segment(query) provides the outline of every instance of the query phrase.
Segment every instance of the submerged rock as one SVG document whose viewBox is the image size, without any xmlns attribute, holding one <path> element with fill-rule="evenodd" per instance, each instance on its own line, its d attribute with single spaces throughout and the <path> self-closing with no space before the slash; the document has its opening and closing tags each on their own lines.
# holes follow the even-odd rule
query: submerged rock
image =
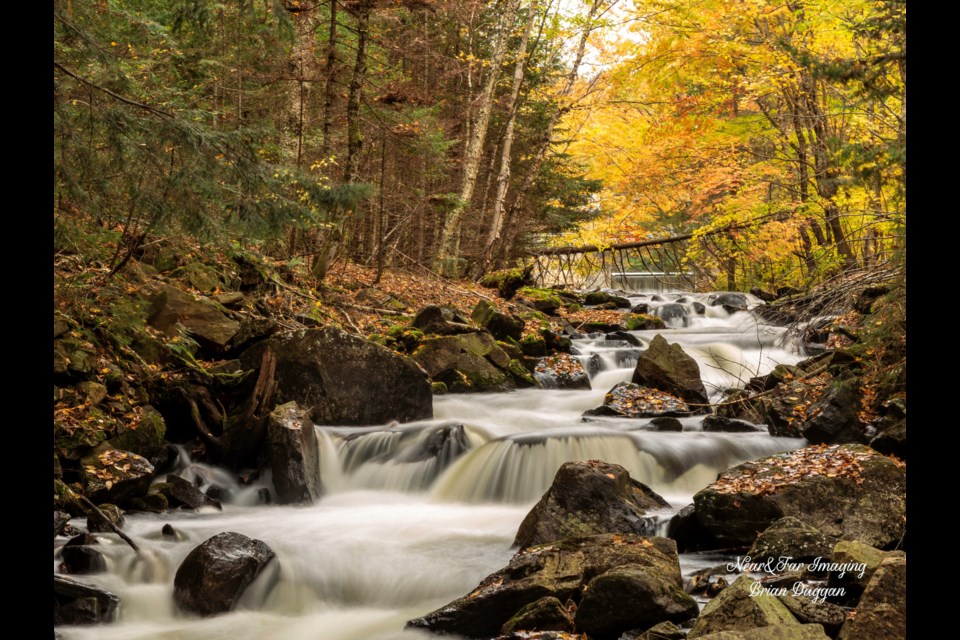
<svg viewBox="0 0 960 640">
<path fill-rule="evenodd" d="M 233 532 L 226 532 L 213 536 L 191 551 L 178 568 L 174 582 L 174 600 L 178 610 L 208 616 L 226 612 L 234 609 L 244 591 L 275 557 L 274 553 L 264 542 Z"/>
<path fill-rule="evenodd" d="M 722 473 L 718 480 L 696 494 L 694 500 L 697 518 L 702 526 L 723 545 L 747 546 L 753 543 L 757 534 L 782 517 L 794 516 L 834 538 L 855 539 L 880 547 L 894 544 L 903 537 L 905 527 L 906 485 L 905 465 L 862 445 L 813 446 L 741 464 Z"/>
<path fill-rule="evenodd" d="M 650 343 L 648 349 L 641 353 L 631 380 L 633 383 L 653 388 L 676 396 L 689 403 L 704 404 L 708 403 L 708 396 L 700 376 L 699 366 L 694 359 L 685 353 L 679 344 L 670 344 L 658 333 Z"/>
<path fill-rule="evenodd" d="M 595 460 L 584 462 L 567 462 L 560 467 L 551 486 L 522 522 L 513 545 L 523 548 L 573 536 L 584 536 L 605 533 L 648 533 L 652 527 L 646 511 L 670 506 L 664 499 L 647 486 L 631 478 L 628 471 L 622 466 Z"/>
<path fill-rule="evenodd" d="M 580 538 L 569 538 L 549 544 L 530 547 L 517 553 L 505 568 L 488 576 L 470 593 L 422 617 L 409 621 L 408 626 L 443 634 L 456 634 L 473 638 L 488 638 L 497 635 L 501 628 L 524 607 L 545 597 L 553 597 L 563 603 L 572 598 L 576 601 L 590 581 L 612 569 L 629 565 L 646 572 L 666 592 L 671 585 L 679 593 L 678 598 L 683 598 L 678 556 L 673 541 L 658 537 L 642 537 L 631 534 L 604 534 Z M 651 617 L 660 617 L 655 622 L 671 617 L 672 603 L 669 610 L 663 609 Z"/>
</svg>

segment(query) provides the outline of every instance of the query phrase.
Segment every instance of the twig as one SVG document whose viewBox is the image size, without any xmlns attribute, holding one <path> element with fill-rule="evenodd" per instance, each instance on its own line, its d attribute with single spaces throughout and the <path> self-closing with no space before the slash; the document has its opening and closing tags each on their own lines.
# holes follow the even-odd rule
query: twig
<svg viewBox="0 0 960 640">
<path fill-rule="evenodd" d="M 91 501 L 87 497 L 80 494 L 75 494 L 78 499 L 98 514 L 111 529 L 126 542 L 127 542 L 138 555 L 142 555 L 142 551 L 135 542 L 110 520 L 108 516 Z"/>
</svg>

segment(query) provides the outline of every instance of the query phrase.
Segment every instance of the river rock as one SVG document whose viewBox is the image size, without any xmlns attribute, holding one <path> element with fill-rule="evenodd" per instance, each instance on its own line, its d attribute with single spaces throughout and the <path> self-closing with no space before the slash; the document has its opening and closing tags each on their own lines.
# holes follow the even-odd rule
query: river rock
<svg viewBox="0 0 960 640">
<path fill-rule="evenodd" d="M 651 419 L 648 425 L 653 431 L 668 432 L 679 432 L 683 431 L 683 426 L 680 420 L 674 417 L 664 416 Z"/>
<path fill-rule="evenodd" d="M 745 294 L 734 292 L 726 292 L 720 294 L 715 297 L 711 296 L 710 303 L 711 306 L 718 306 L 731 307 L 735 310 L 746 310 L 750 304 Z"/>
<path fill-rule="evenodd" d="M 799 624 L 797 620 L 783 604 L 774 596 L 768 593 L 755 591 L 759 586 L 757 582 L 748 576 L 742 575 L 706 605 L 690 631 L 688 638 L 698 638 L 722 631 L 740 631 L 781 624 Z"/>
<path fill-rule="evenodd" d="M 819 557 L 830 557 L 835 540 L 794 517 L 784 517 L 773 523 L 759 535 L 748 552 L 752 562 L 762 563 L 771 557 L 775 564 L 780 557 L 789 558 L 791 563 L 807 562 Z"/>
<path fill-rule="evenodd" d="M 171 337 L 176 336 L 180 330 L 178 325 L 187 330 L 192 338 L 206 351 L 212 354 L 222 353 L 227 347 L 240 328 L 240 323 L 229 318 L 212 304 L 170 285 L 164 285 L 151 296 L 147 323 Z"/>
<path fill-rule="evenodd" d="M 658 333 L 650 343 L 648 348 L 641 353 L 631 380 L 633 383 L 653 388 L 676 396 L 689 403 L 704 404 L 708 403 L 708 396 L 700 376 L 699 367 L 695 360 L 684 352 L 679 344 L 670 344 Z"/>
<path fill-rule="evenodd" d="M 53 513 L 53 533 L 55 537 L 64 533 L 72 516 L 64 511 L 54 510 Z"/>
<path fill-rule="evenodd" d="M 96 624 L 111 622 L 115 619 L 120 599 L 114 594 L 66 577 L 54 575 L 54 626 Z"/>
<path fill-rule="evenodd" d="M 600 291 L 586 293 L 584 297 L 584 304 L 591 306 L 604 305 L 612 302 L 612 308 L 628 308 L 632 306 L 630 302 L 627 298 Z"/>
<path fill-rule="evenodd" d="M 836 637 L 846 618 L 846 609 L 830 602 L 819 602 L 807 597 L 794 595 L 790 593 L 777 596 L 780 601 L 797 619 L 800 623 L 809 624 L 820 624 L 829 637 Z"/>
<path fill-rule="evenodd" d="M 641 565 L 624 565 L 609 570 L 597 576 L 589 582 L 575 614 L 576 628 L 594 638 L 614 638 L 631 629 L 642 628 L 665 621 L 680 622 L 696 617 L 699 609 L 696 601 L 673 582 Z"/>
<path fill-rule="evenodd" d="M 84 494 L 95 503 L 121 503 L 130 498 L 141 496 L 148 491 L 154 471 L 153 465 L 146 459 L 132 452 L 117 450 L 102 443 L 81 460 L 81 472 Z"/>
<path fill-rule="evenodd" d="M 863 593 L 876 571 L 884 560 L 891 557 L 904 557 L 905 553 L 901 551 L 882 551 L 857 540 L 842 540 L 835 544 L 830 554 L 825 554 L 830 560 L 831 564 L 852 566 L 857 565 L 863 568 L 862 576 L 860 570 L 838 570 L 829 572 L 828 583 L 829 587 L 842 587 L 847 595 L 853 598 L 859 597 Z"/>
<path fill-rule="evenodd" d="M 793 515 L 831 537 L 860 540 L 879 547 L 894 544 L 903 536 L 905 525 L 905 465 L 861 445 L 812 446 L 744 463 L 722 473 L 718 480 L 693 496 L 697 517 L 706 530 L 715 535 L 721 544 L 732 546 L 746 546 L 753 543 L 757 534 L 782 517 Z"/>
<path fill-rule="evenodd" d="M 663 329 L 667 328 L 664 320 L 658 317 L 645 314 L 638 314 L 630 313 L 625 315 L 624 320 L 624 326 L 629 331 L 654 330 Z"/>
<path fill-rule="evenodd" d="M 174 600 L 178 609 L 185 612 L 208 616 L 229 611 L 234 608 L 245 590 L 276 555 L 264 542 L 233 532 L 225 532 L 213 536 L 191 551 L 178 568 L 174 582 Z"/>
<path fill-rule="evenodd" d="M 318 424 L 363 425 L 385 424 L 393 419 L 402 422 L 431 418 L 433 414 L 430 384 L 424 371 L 412 360 L 374 343 L 331 327 L 275 335 L 244 351 L 240 358 L 246 369 L 258 367 L 263 353 L 269 347 L 277 357 L 276 372 L 278 403 L 295 401 L 301 406 L 309 409 L 311 419 Z"/>
<path fill-rule="evenodd" d="M 903 460 L 907 460 L 907 450 L 906 419 L 900 419 L 887 424 L 881 423 L 880 430 L 874 438 L 870 440 L 870 447 L 882 453 L 895 456 Z"/>
<path fill-rule="evenodd" d="M 442 336 L 423 339 L 411 357 L 424 369 L 431 378 L 456 369 L 456 364 L 462 349 L 461 343 L 457 336 Z"/>
<path fill-rule="evenodd" d="M 668 523 L 667 536 L 676 541 L 679 550 L 683 553 L 704 549 L 714 549 L 720 546 L 713 535 L 703 527 L 697 516 L 694 505 L 690 504 L 681 509 Z"/>
<path fill-rule="evenodd" d="M 802 436 L 813 443 L 836 444 L 865 441 L 864 426 L 860 421 L 858 414 L 861 409 L 861 399 L 859 380 L 847 380 L 836 382 L 828 386 L 818 401 L 812 406 L 804 425 L 800 427 Z"/>
<path fill-rule="evenodd" d="M 104 503 L 106 504 L 99 504 L 100 513 L 92 510 L 88 512 L 87 519 L 87 529 L 91 532 L 114 532 L 114 529 L 109 525 L 112 524 L 118 528 L 122 528 L 124 524 L 124 518 L 121 510 L 114 504 Z"/>
<path fill-rule="evenodd" d="M 632 418 L 637 418 L 667 416 L 682 416 L 689 415 L 689 408 L 683 400 L 667 393 L 629 382 L 621 382 L 614 386 L 604 397 L 604 405 L 584 412 L 583 416 L 614 416 Z"/>
<path fill-rule="evenodd" d="M 857 606 L 855 617 L 845 621 L 839 633 L 838 640 L 884 640 L 890 638 L 906 638 L 906 557 L 891 557 L 883 560 L 871 579 Z"/>
<path fill-rule="evenodd" d="M 554 597 L 545 597 L 523 607 L 509 620 L 502 627 L 501 634 L 506 635 L 521 631 L 549 631 L 574 632 L 574 620 L 560 601 Z"/>
<path fill-rule="evenodd" d="M 165 496 L 170 506 L 191 509 L 197 509 L 208 503 L 208 497 L 192 482 L 174 474 L 167 474 L 165 483 L 157 483 L 151 489 Z"/>
<path fill-rule="evenodd" d="M 406 625 L 442 634 L 456 634 L 473 638 L 495 637 L 504 624 L 525 606 L 545 597 L 553 597 L 564 603 L 572 597 L 575 601 L 591 579 L 616 567 L 634 565 L 648 569 L 651 575 L 657 576 L 680 589 L 682 584 L 675 542 L 665 538 L 637 536 L 633 534 L 604 534 L 582 538 L 567 538 L 557 542 L 532 547 L 519 551 L 505 568 L 488 576 L 470 593 L 422 617 L 409 621 Z"/>
<path fill-rule="evenodd" d="M 679 325 L 687 328 L 689 322 L 687 309 L 682 305 L 675 303 L 667 303 L 656 308 L 655 313 L 665 324 L 674 326 Z"/>
<path fill-rule="evenodd" d="M 765 414 L 759 409 L 759 399 L 753 397 L 752 393 L 744 389 L 732 389 L 725 393 L 716 409 L 716 415 L 721 417 L 746 421 L 755 424 L 767 424 Z"/>
<path fill-rule="evenodd" d="M 614 331 L 607 334 L 605 338 L 608 341 L 620 341 L 625 342 L 632 346 L 641 347 L 642 343 L 637 337 L 632 334 L 625 331 Z"/>
<path fill-rule="evenodd" d="M 522 335 L 522 331 L 525 323 L 522 319 L 501 312 L 487 301 L 481 300 L 471 313 L 471 319 L 478 325 L 488 330 L 497 340 L 505 340 L 509 338 L 519 341 Z"/>
<path fill-rule="evenodd" d="M 703 431 L 708 432 L 754 432 L 764 430 L 763 428 L 749 422 L 715 415 L 707 415 L 701 423 Z"/>
<path fill-rule="evenodd" d="M 548 388 L 569 389 L 591 389 L 590 379 L 580 359 L 565 353 L 559 353 L 554 355 L 538 359 L 534 372 L 543 382 L 544 386 Z"/>
<path fill-rule="evenodd" d="M 107 568 L 105 557 L 96 549 L 89 545 L 65 545 L 62 549 L 62 560 L 61 569 L 63 573 L 76 575 L 100 573 L 105 572 Z"/>
<path fill-rule="evenodd" d="M 595 460 L 585 462 L 567 462 L 560 467 L 550 487 L 521 523 L 513 545 L 523 548 L 573 536 L 585 536 L 603 533 L 631 533 L 642 534 L 652 529 L 647 511 L 670 506 L 664 499 L 647 486 L 631 478 L 628 471 L 623 466 Z"/>
<path fill-rule="evenodd" d="M 279 504 L 311 503 L 320 497 L 322 490 L 318 444 L 314 426 L 306 412 L 293 401 L 277 407 L 270 415 L 268 421 L 268 442 L 273 481 Z"/>
</svg>

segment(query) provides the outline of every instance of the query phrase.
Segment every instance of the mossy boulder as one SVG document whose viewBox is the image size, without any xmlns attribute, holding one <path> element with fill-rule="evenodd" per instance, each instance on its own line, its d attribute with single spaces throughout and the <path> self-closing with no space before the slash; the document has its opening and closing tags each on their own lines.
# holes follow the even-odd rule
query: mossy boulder
<svg viewBox="0 0 960 640">
<path fill-rule="evenodd" d="M 491 272 L 484 275 L 479 281 L 480 285 L 487 288 L 496 289 L 501 297 L 505 299 L 511 299 L 520 288 L 532 283 L 532 265 L 526 267 L 500 270 Z"/>
<path fill-rule="evenodd" d="M 838 640 L 880 640 L 890 638 L 906 638 L 906 557 L 890 557 L 883 560 L 871 579 L 857 605 L 856 616 L 846 620 L 839 633 Z"/>
<path fill-rule="evenodd" d="M 630 533 L 641 534 L 649 532 L 655 527 L 648 511 L 669 507 L 667 502 L 647 486 L 631 478 L 629 472 L 622 466 L 597 460 L 582 462 L 567 462 L 560 467 L 550 487 L 521 523 L 513 545 L 523 548 L 573 536 L 584 536 L 605 533 Z"/>
<path fill-rule="evenodd" d="M 904 557 L 904 551 L 883 551 L 857 540 L 843 540 L 836 543 L 830 554 L 824 554 L 829 557 L 831 563 L 840 566 L 860 566 L 863 570 L 831 571 L 828 577 L 828 586 L 833 587 L 840 587 L 844 589 L 845 593 L 853 598 L 859 597 L 864 591 L 876 571 L 884 560 L 891 557 Z"/>
<path fill-rule="evenodd" d="M 411 323 L 412 327 L 421 331 L 425 334 L 450 335 L 476 331 L 476 327 L 456 309 L 448 306 L 428 305 L 418 311 Z"/>
<path fill-rule="evenodd" d="M 110 503 L 123 504 L 125 500 L 147 494 L 154 471 L 154 467 L 147 459 L 132 452 L 119 450 L 104 444 L 94 449 L 90 454 L 81 459 L 81 474 L 84 494 L 95 503 Z"/>
<path fill-rule="evenodd" d="M 149 325 L 171 337 L 176 337 L 181 327 L 187 331 L 208 354 L 220 354 L 226 349 L 240 329 L 240 323 L 228 317 L 211 302 L 203 300 L 170 285 L 163 285 L 150 297 L 147 318 Z"/>
<path fill-rule="evenodd" d="M 819 557 L 829 557 L 836 539 L 827 536 L 815 528 L 794 517 L 784 517 L 773 523 L 759 535 L 748 552 L 752 562 L 762 563 L 771 557 L 775 564 L 779 557 L 790 557 L 792 562 L 807 562 Z"/>
<path fill-rule="evenodd" d="M 525 322 L 520 318 L 503 313 L 488 302 L 481 300 L 476 306 L 471 314 L 471 318 L 477 325 L 486 329 L 497 339 L 502 340 L 509 338 L 520 341 Z"/>
<path fill-rule="evenodd" d="M 116 504 L 105 503 L 97 505 L 101 513 L 91 510 L 87 512 L 87 529 L 91 532 L 103 532 L 112 533 L 114 530 L 111 524 L 118 528 L 122 529 L 124 524 L 124 519 L 122 511 Z"/>
<path fill-rule="evenodd" d="M 460 340 L 456 336 L 429 337 L 422 341 L 417 349 L 411 356 L 426 372 L 433 379 L 441 373 L 455 369 L 462 347 Z"/>
<path fill-rule="evenodd" d="M 545 597 L 552 597 L 562 602 L 578 597 L 593 578 L 614 568 L 629 565 L 641 567 L 679 589 L 682 585 L 676 545 L 669 539 L 658 537 L 643 537 L 632 534 L 604 534 L 580 538 L 570 538 L 521 550 L 510 561 L 508 566 L 488 576 L 470 593 L 422 617 L 409 621 L 407 626 L 431 631 L 440 634 L 455 634 L 472 638 L 487 638 L 496 636 L 502 627 L 524 607 Z"/>
<path fill-rule="evenodd" d="M 627 331 L 644 330 L 652 330 L 665 329 L 666 325 L 662 319 L 658 317 L 644 314 L 630 313 L 625 316 L 625 326 Z"/>
<path fill-rule="evenodd" d="M 118 430 L 119 434 L 107 442 L 114 449 L 129 451 L 153 461 L 164 450 L 164 441 L 166 434 L 166 426 L 163 416 L 153 407 L 147 404 L 143 409 L 138 421 L 131 423 L 120 423 Z"/>
<path fill-rule="evenodd" d="M 706 605 L 687 636 L 692 639 L 709 636 L 709 634 L 725 631 L 741 631 L 783 624 L 799 625 L 799 623 L 786 607 L 773 595 L 762 590 L 757 582 L 748 576 L 742 575 Z"/>
</svg>

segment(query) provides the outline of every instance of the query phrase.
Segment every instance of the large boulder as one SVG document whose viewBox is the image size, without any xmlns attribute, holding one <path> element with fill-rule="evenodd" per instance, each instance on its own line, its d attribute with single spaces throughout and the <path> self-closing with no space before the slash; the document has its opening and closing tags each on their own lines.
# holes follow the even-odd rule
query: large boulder
<svg viewBox="0 0 960 640">
<path fill-rule="evenodd" d="M 889 638 L 906 638 L 906 557 L 891 557 L 884 560 L 876 571 L 857 605 L 855 616 L 845 621 L 839 633 L 838 640 L 883 640 Z"/>
<path fill-rule="evenodd" d="M 143 457 L 128 451 L 123 451 L 112 448 L 105 444 L 101 444 L 81 460 L 81 474 L 84 494 L 95 503 L 107 503 L 120 504 L 129 499 L 147 494 L 154 471 L 153 465 Z"/>
<path fill-rule="evenodd" d="M 96 624 L 114 621 L 120 601 L 117 596 L 111 593 L 63 576 L 54 575 L 54 626 Z"/>
<path fill-rule="evenodd" d="M 765 591 L 758 582 L 746 575 L 742 575 L 705 606 L 689 633 L 688 638 L 707 637 L 711 634 L 724 631 L 740 631 L 782 624 L 799 624 L 797 620 L 783 604 L 773 595 Z"/>
<path fill-rule="evenodd" d="M 151 491 L 163 495 L 167 500 L 168 506 L 190 509 L 197 509 L 209 502 L 208 497 L 192 482 L 174 474 L 167 474 L 165 482 L 155 484 L 151 487 Z"/>
<path fill-rule="evenodd" d="M 856 539 L 881 548 L 901 540 L 905 530 L 906 480 L 905 465 L 862 445 L 812 446 L 744 463 L 722 473 L 717 481 L 694 495 L 696 515 L 703 528 L 713 534 L 721 545 L 746 546 L 753 544 L 758 533 L 780 518 L 794 516 L 834 538 Z"/>
<path fill-rule="evenodd" d="M 828 557 L 832 551 L 835 540 L 794 517 L 784 517 L 773 523 L 759 535 L 747 553 L 753 562 L 762 563 L 771 557 L 775 562 L 782 557 L 787 557 L 794 563 L 814 560 L 819 557 Z"/>
<path fill-rule="evenodd" d="M 623 632 L 637 628 L 644 628 L 664 621 L 682 622 L 697 616 L 699 608 L 695 600 L 670 580 L 641 565 L 623 565 L 609 570 L 597 576 L 589 582 L 575 614 L 576 629 L 587 633 L 592 639 L 616 638 Z"/>
<path fill-rule="evenodd" d="M 161 414 L 152 405 L 145 405 L 138 420 L 124 423 L 120 422 L 120 434 L 106 442 L 113 448 L 132 452 L 145 458 L 156 464 L 161 454 L 165 452 L 164 441 L 166 434 L 166 424 Z"/>
<path fill-rule="evenodd" d="M 860 420 L 861 398 L 859 381 L 855 379 L 837 380 L 826 372 L 804 378 L 795 378 L 791 372 L 785 372 L 781 381 L 770 386 L 769 377 L 766 385 L 755 390 L 770 392 L 757 397 L 754 405 L 763 415 L 771 435 L 787 437 L 803 437 L 814 443 L 838 444 L 859 442 L 866 443 L 865 426 Z"/>
<path fill-rule="evenodd" d="M 687 327 L 689 322 L 687 309 L 682 305 L 677 303 L 668 303 L 660 306 L 655 309 L 656 314 L 665 324 L 673 326 L 678 326 Z"/>
<path fill-rule="evenodd" d="M 226 350 L 240 328 L 240 323 L 229 318 L 212 304 L 170 285 L 164 285 L 152 295 L 148 312 L 148 324 L 172 337 L 177 335 L 180 326 L 187 330 L 202 348 L 211 353 L 220 353 Z"/>
<path fill-rule="evenodd" d="M 689 415 L 689 408 L 683 400 L 668 393 L 629 382 L 621 382 L 614 386 L 604 397 L 604 404 L 600 407 L 585 411 L 583 416 L 608 416 L 634 418 L 654 418 L 662 416 L 682 416 Z"/>
<path fill-rule="evenodd" d="M 506 567 L 488 576 L 470 593 L 422 617 L 409 621 L 408 626 L 425 629 L 440 634 L 454 634 L 474 638 L 488 638 L 497 635 L 503 625 L 527 605 L 546 597 L 553 597 L 564 603 L 571 598 L 576 601 L 592 579 L 614 568 L 629 565 L 640 567 L 680 590 L 682 585 L 676 546 L 670 539 L 655 537 L 642 537 L 631 534 L 603 534 L 581 538 L 567 538 L 561 541 L 527 548 L 517 553 Z M 670 614 L 665 611 L 661 620 L 667 620 Z"/>
<path fill-rule="evenodd" d="M 550 487 L 521 523 L 514 544 L 522 548 L 573 536 L 585 536 L 603 533 L 647 533 L 654 527 L 647 511 L 671 506 L 664 499 L 647 486 L 631 478 L 628 471 L 622 466 L 597 460 L 582 462 L 567 462 L 560 467 Z"/>
<path fill-rule="evenodd" d="M 905 553 L 901 551 L 882 551 L 857 540 L 842 540 L 834 546 L 831 553 L 825 555 L 836 568 L 829 571 L 828 580 L 829 587 L 838 587 L 843 589 L 845 595 L 855 599 L 859 597 L 865 590 L 873 576 L 884 560 L 891 557 L 904 557 Z"/>
<path fill-rule="evenodd" d="M 637 384 L 653 388 L 676 396 L 689 403 L 702 404 L 708 403 L 708 396 L 700 376 L 700 371 L 697 362 L 683 351 L 679 344 L 670 344 L 658 333 L 650 343 L 649 347 L 641 353 L 631 380 Z"/>
<path fill-rule="evenodd" d="M 208 616 L 231 611 L 237 604 L 246 589 L 260 574 L 276 555 L 264 542 L 233 532 L 225 532 L 213 536 L 191 551 L 178 568 L 174 582 L 174 601 L 180 611 Z"/>
<path fill-rule="evenodd" d="M 276 335 L 247 349 L 240 358 L 244 368 L 252 369 L 258 366 L 264 351 L 269 348 L 276 355 L 276 373 L 278 403 L 294 401 L 309 410 L 310 417 L 316 424 L 369 425 L 384 424 L 394 419 L 401 422 L 431 418 L 433 413 L 431 388 L 425 373 L 415 362 L 384 347 L 336 328 L 328 327 Z"/>
<path fill-rule="evenodd" d="M 268 440 L 270 461 L 274 486 L 279 502 L 284 504 L 297 503 L 311 503 L 320 497 L 322 490 L 318 444 L 314 426 L 307 415 L 294 401 L 278 406 L 270 415 L 268 421 Z"/>
<path fill-rule="evenodd" d="M 451 307 L 432 305 L 427 305 L 418 311 L 411 324 L 413 328 L 418 329 L 426 334 L 449 335 L 477 331 L 475 327 L 455 309 Z"/>
</svg>

